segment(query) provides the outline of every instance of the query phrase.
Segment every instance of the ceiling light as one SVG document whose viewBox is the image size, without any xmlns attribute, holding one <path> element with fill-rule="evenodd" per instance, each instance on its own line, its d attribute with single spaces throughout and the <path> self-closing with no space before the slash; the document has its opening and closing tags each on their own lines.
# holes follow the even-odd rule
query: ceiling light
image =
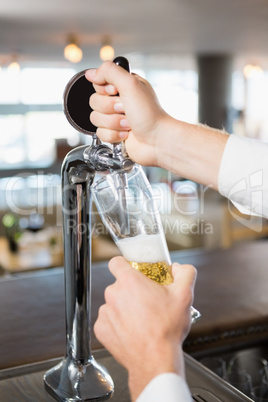
<svg viewBox="0 0 268 402">
<path fill-rule="evenodd" d="M 67 44 L 64 50 L 64 55 L 67 60 L 73 63 L 77 63 L 81 61 L 83 56 L 83 53 L 81 49 L 78 45 L 76 38 L 74 36 L 70 36 Z"/>
<path fill-rule="evenodd" d="M 259 76 L 263 74 L 263 70 L 260 66 L 256 65 L 253 65 L 249 64 L 245 66 L 243 71 L 246 78 L 251 78 Z"/>
<path fill-rule="evenodd" d="M 101 60 L 105 61 L 109 60 L 113 60 L 114 58 L 114 53 L 115 55 L 114 49 L 111 45 L 109 38 L 105 38 L 105 39 L 103 42 L 103 44 L 100 50 L 100 56 Z"/>
<path fill-rule="evenodd" d="M 7 68 L 7 71 L 11 73 L 16 73 L 20 71 L 20 64 L 16 61 L 14 61 L 10 63 Z"/>
</svg>

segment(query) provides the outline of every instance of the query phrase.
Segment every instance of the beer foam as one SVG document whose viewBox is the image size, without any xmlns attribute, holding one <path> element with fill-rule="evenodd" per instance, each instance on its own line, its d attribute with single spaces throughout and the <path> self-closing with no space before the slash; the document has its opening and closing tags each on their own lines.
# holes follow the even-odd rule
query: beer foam
<svg viewBox="0 0 268 402">
<path fill-rule="evenodd" d="M 170 263 L 169 253 L 167 247 L 165 240 L 161 236 L 160 234 L 149 235 L 145 234 L 140 235 L 119 240 L 116 244 L 124 257 L 129 261 L 134 262 L 146 262 L 153 263 L 163 261 Z"/>
</svg>

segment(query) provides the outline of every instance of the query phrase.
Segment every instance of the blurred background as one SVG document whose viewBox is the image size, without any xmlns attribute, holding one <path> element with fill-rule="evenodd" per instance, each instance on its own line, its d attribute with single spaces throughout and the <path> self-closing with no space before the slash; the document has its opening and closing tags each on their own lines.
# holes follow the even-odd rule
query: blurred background
<svg viewBox="0 0 268 402">
<path fill-rule="evenodd" d="M 268 141 L 268 2 L 264 0 L 146 0 L 133 2 L 118 0 L 70 0 L 66 2 L 59 0 L 40 2 L 32 0 L 1 0 L 0 5 L 0 264 L 2 271 L 12 273 L 63 265 L 61 222 L 61 187 L 60 170 L 65 154 L 74 147 L 91 141 L 70 126 L 63 113 L 62 98 L 65 85 L 75 73 L 84 69 L 99 66 L 102 61 L 121 55 L 129 59 L 132 71 L 144 76 L 153 86 L 164 109 L 176 118 L 193 123 L 202 123 L 234 133 L 264 141 Z M 161 214 L 170 250 L 180 250 L 196 248 L 227 248 L 238 242 L 268 237 L 267 220 L 243 216 L 232 209 L 228 202 L 211 188 L 206 188 L 158 168 L 147 168 L 146 172 L 152 184 Z M 106 260 L 118 252 L 100 222 L 98 216 L 94 213 L 93 261 Z"/>
</svg>

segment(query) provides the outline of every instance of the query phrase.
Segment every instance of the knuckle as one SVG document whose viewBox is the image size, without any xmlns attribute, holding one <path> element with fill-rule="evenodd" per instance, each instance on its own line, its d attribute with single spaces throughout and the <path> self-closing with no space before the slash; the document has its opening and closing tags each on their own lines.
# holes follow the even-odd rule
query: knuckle
<svg viewBox="0 0 268 402">
<path fill-rule="evenodd" d="M 197 271 L 195 267 L 194 266 L 190 264 L 186 264 L 185 266 L 189 275 L 190 275 L 194 278 L 192 279 L 195 279 L 197 275 Z"/>
<path fill-rule="evenodd" d="M 195 281 L 197 277 L 197 269 L 192 265 L 191 264 L 190 268 L 192 271 L 193 280 Z"/>
<path fill-rule="evenodd" d="M 101 128 L 103 128 L 109 130 L 111 134 L 112 133 L 117 131 L 120 127 L 119 120 L 120 122 L 120 116 L 112 114 L 113 115 L 107 114 L 105 114 L 105 111 L 100 112 L 100 111 L 93 110 L 91 113 L 90 118 L 95 125 Z"/>
<path fill-rule="evenodd" d="M 94 327 L 100 328 L 102 326 L 102 322 L 106 321 L 105 320 L 106 314 L 106 305 L 104 304 L 99 307 L 97 320 L 95 322 Z"/>
<path fill-rule="evenodd" d="M 138 88 L 140 87 L 140 81 L 138 76 L 134 75 L 131 74 L 129 78 L 129 89 L 130 91 L 134 91 Z"/>
<path fill-rule="evenodd" d="M 93 93 L 90 97 L 89 100 L 89 104 L 92 109 L 95 109 L 96 105 L 96 103 L 97 93 Z"/>
<path fill-rule="evenodd" d="M 94 324 L 93 329 L 96 336 L 100 341 L 102 340 L 103 328 L 103 324 L 101 319 L 99 317 Z"/>
<path fill-rule="evenodd" d="M 114 286 L 112 285 L 110 285 L 106 287 L 104 291 L 104 298 L 107 304 L 108 303 L 113 303 L 114 299 Z"/>
<path fill-rule="evenodd" d="M 108 69 L 113 66 L 114 66 L 114 64 L 111 60 L 108 60 L 104 61 L 104 62 L 101 67 L 101 69 Z"/>
<path fill-rule="evenodd" d="M 93 110 L 90 114 L 90 121 L 94 124 L 96 125 L 97 121 L 97 112 Z"/>
<path fill-rule="evenodd" d="M 97 135 L 102 141 L 112 143 L 121 141 L 120 140 L 120 139 L 117 131 L 104 128 L 98 128 L 97 131 Z"/>
<path fill-rule="evenodd" d="M 181 303 L 180 307 L 181 309 L 181 305 L 182 306 L 190 308 L 193 302 L 193 292 L 189 289 L 185 290 L 181 294 Z"/>
</svg>

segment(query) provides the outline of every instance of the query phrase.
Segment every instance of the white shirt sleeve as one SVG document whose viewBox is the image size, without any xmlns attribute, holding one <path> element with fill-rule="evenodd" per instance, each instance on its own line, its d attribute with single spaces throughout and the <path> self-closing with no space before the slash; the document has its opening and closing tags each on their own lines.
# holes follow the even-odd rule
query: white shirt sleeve
<svg viewBox="0 0 268 402">
<path fill-rule="evenodd" d="M 218 187 L 221 194 L 231 200 L 234 204 L 241 212 L 261 216 L 268 218 L 268 144 L 258 140 L 242 137 L 232 134 L 227 141 L 221 162 L 218 181 Z"/>
<path fill-rule="evenodd" d="M 164 373 L 159 375 L 152 379 L 139 396 L 136 400 L 136 402 L 176 402 L 180 401 L 187 402 L 192 402 L 192 398 L 190 392 L 186 383 L 184 379 L 180 376 L 174 373 Z"/>
</svg>

